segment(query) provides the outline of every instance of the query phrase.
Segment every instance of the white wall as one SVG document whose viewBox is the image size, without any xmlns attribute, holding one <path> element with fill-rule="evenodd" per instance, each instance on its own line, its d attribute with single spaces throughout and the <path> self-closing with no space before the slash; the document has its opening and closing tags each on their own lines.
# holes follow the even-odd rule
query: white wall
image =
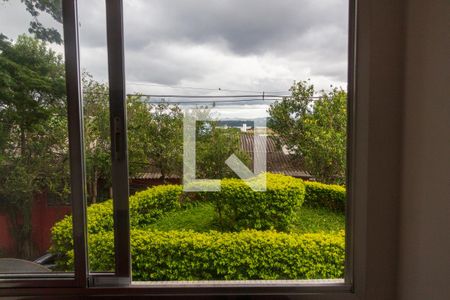
<svg viewBox="0 0 450 300">
<path fill-rule="evenodd" d="M 450 0 L 407 0 L 406 13 L 405 66 L 404 89 L 402 171 L 401 175 L 402 189 L 399 230 L 399 249 L 398 298 L 408 300 L 450 299 L 450 119 Z"/>
</svg>

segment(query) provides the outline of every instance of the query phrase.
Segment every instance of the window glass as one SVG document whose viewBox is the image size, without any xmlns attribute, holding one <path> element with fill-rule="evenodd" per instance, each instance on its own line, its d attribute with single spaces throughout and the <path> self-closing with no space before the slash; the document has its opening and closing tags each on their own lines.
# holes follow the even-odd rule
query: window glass
<svg viewBox="0 0 450 300">
<path fill-rule="evenodd" d="M 268 279 L 338 279 L 344 277 L 345 235 L 345 207 L 347 46 L 347 1 L 268 0 L 264 1 L 136 1 L 124 1 L 125 47 L 129 136 L 130 186 L 133 193 L 130 199 L 133 281 L 239 280 Z M 99 254 L 95 259 L 107 263 Z"/>
<path fill-rule="evenodd" d="M 102 249 L 102 257 L 107 258 L 110 264 L 97 264 L 92 255 L 96 255 L 98 247 L 102 247 L 101 242 L 104 236 L 114 240 L 114 235 L 110 235 L 113 229 L 113 211 L 112 199 L 113 191 L 111 169 L 111 151 L 109 97 L 108 70 L 108 62 L 106 42 L 106 12 L 105 1 L 78 1 L 80 64 L 82 71 L 82 79 L 85 151 L 86 169 L 87 212 L 88 250 L 90 261 L 89 267 L 91 272 L 114 272 L 114 248 Z"/>
<path fill-rule="evenodd" d="M 346 137 L 347 19 L 348 2 L 343 0 L 315 1 L 299 0 L 193 1 L 124 1 L 125 51 L 130 191 L 131 248 L 133 281 L 153 281 L 287 279 L 342 279 L 344 275 L 345 243 L 345 197 Z M 108 97 L 104 10 L 104 1 L 80 3 L 80 48 L 84 90 L 88 207 L 89 256 L 91 271 L 114 271 L 114 246 L 110 170 Z M 70 264 L 71 245 L 67 244 L 57 248 L 63 263 Z M 56 230 L 64 237 L 71 229 L 58 226 Z"/>
<path fill-rule="evenodd" d="M 60 271 L 73 272 L 73 253 L 72 224 L 70 200 L 70 183 L 67 108 L 61 1 L 2 1 L 0 11 L 0 258 L 0 273 L 44 273 Z M 59 231 L 54 230 L 55 224 L 59 224 Z"/>
</svg>

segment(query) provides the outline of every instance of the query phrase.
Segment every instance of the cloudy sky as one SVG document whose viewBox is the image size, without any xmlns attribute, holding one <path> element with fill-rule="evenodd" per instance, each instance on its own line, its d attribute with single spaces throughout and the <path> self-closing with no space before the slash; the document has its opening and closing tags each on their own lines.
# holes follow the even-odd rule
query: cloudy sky
<svg viewBox="0 0 450 300">
<path fill-rule="evenodd" d="M 330 85 L 346 88 L 347 48 L 347 0 L 124 0 L 124 10 L 127 93 L 139 92 L 149 94 L 220 95 L 272 92 L 280 94 L 288 94 L 288 90 L 294 81 L 310 79 L 318 89 L 329 89 Z M 79 0 L 81 65 L 97 79 L 107 82 L 107 64 L 105 14 L 105 0 Z M 11 0 L 5 3 L 0 1 L 0 31 L 13 38 L 27 30 L 30 17 L 19 0 Z M 41 16 L 42 23 L 56 25 L 47 16 Z"/>
</svg>

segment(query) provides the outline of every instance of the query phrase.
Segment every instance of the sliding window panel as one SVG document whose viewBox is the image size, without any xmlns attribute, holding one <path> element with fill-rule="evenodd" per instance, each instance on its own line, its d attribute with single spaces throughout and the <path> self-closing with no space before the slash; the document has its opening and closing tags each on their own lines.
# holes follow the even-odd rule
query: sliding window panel
<svg viewBox="0 0 450 300">
<path fill-rule="evenodd" d="M 112 170 L 110 124 L 110 110 L 108 74 L 108 60 L 106 26 L 106 8 L 104 0 L 95 0 L 93 1 L 80 1 L 78 5 L 79 15 L 79 24 L 80 64 L 82 71 L 82 80 L 85 150 L 87 201 L 87 224 L 88 242 L 89 253 L 96 253 L 96 249 L 104 249 L 105 237 L 112 233 L 114 225 L 113 210 L 113 193 L 114 187 L 112 177 Z M 108 239 L 111 243 L 106 251 L 102 251 L 101 259 L 106 259 L 111 263 L 107 264 L 101 264 L 98 255 L 89 255 L 89 273 L 101 273 L 109 276 L 114 274 L 115 251 L 113 245 L 113 238 Z"/>
<path fill-rule="evenodd" d="M 237 286 L 292 286 L 296 288 L 325 286 L 331 288 L 337 287 L 348 290 L 351 276 L 348 242 L 347 189 L 349 185 L 347 167 L 347 127 L 351 105 L 347 85 L 349 26 L 349 1 L 272 0 L 216 1 L 205 0 L 193 1 L 136 0 L 124 2 L 124 13 L 130 181 L 130 211 L 133 284 L 170 287 L 209 287 L 222 285 L 231 290 Z"/>
<path fill-rule="evenodd" d="M 85 214 L 85 191 L 80 72 L 78 60 L 78 26 L 76 0 L 48 1 L 42 5 L 33 3 L 29 5 L 16 1 L 8 1 L 2 4 L 0 15 L 1 40 L 0 45 L 0 132 L 0 282 L 0 286 L 86 286 L 87 277 Z"/>
<path fill-rule="evenodd" d="M 113 214 L 113 227 L 107 232 L 102 232 L 98 235 L 101 245 L 106 245 L 107 249 L 114 249 L 114 261 L 109 260 L 108 257 L 99 256 L 95 258 L 99 263 L 114 270 L 113 276 L 106 276 L 98 275 L 93 277 L 93 285 L 98 286 L 128 286 L 131 282 L 130 228 L 129 215 L 128 155 L 127 138 L 127 130 L 125 82 L 123 36 L 122 5 L 122 1 L 118 0 L 106 1 L 106 27 L 109 87 L 109 119 L 111 147 L 112 202 Z M 105 249 L 101 247 L 97 249 Z"/>
<path fill-rule="evenodd" d="M 123 35 L 123 25 L 122 0 L 106 1 L 107 23 L 107 30 L 109 77 L 110 114 L 112 169 L 114 212 L 114 225 L 116 260 L 116 276 L 123 278 L 131 278 L 130 238 L 129 236 L 130 228 L 128 200 L 129 195 L 128 178 L 128 160 L 126 104 L 125 83 L 125 77 Z"/>
</svg>

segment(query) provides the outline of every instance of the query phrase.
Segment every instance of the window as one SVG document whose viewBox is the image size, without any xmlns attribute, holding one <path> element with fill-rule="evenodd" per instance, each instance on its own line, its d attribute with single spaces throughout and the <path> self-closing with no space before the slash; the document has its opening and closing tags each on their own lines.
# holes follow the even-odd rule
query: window
<svg viewBox="0 0 450 300">
<path fill-rule="evenodd" d="M 289 280 L 300 286 L 303 280 L 321 279 L 340 284 L 344 283 L 345 239 L 345 188 L 336 185 L 345 184 L 346 129 L 347 17 L 347 1 L 337 1 L 318 4 L 312 1 L 267 1 L 171 1 L 143 1 L 123 2 L 125 72 L 128 116 L 128 139 L 130 178 L 132 186 L 138 177 L 138 189 L 144 189 L 130 197 L 131 244 L 133 283 L 153 285 L 163 281 L 176 286 L 178 281 L 211 284 L 211 280 L 226 284 L 249 284 L 257 280 Z M 317 190 L 339 194 L 341 199 L 318 196 L 324 203 L 313 203 L 312 194 Z M 323 69 L 333 65 L 338 76 L 327 76 Z M 325 20 L 314 16 L 333 13 L 333 17 Z M 103 264 L 102 255 L 94 255 Z M 327 257 L 325 247 L 333 254 Z M 312 180 L 327 184 L 314 184 Z M 317 256 L 317 260 L 305 258 Z"/>
<path fill-rule="evenodd" d="M 87 202 L 83 193 L 84 185 L 83 153 L 80 106 L 81 101 L 79 64 L 77 51 L 76 16 L 76 7 L 72 1 L 63 1 L 66 44 L 65 43 L 67 68 L 68 92 L 70 118 L 69 135 L 71 146 L 72 199 L 79 199 L 72 201 L 75 234 L 74 238 L 75 248 L 74 254 L 75 262 L 75 275 L 78 279 L 77 284 L 83 288 L 83 279 L 92 278 L 89 284 L 100 286 L 111 285 L 116 286 L 129 284 L 131 269 L 130 249 L 133 245 L 134 238 L 129 244 L 129 225 L 141 221 L 131 219 L 128 212 L 133 209 L 133 201 L 128 199 L 128 177 L 132 162 L 128 162 L 128 157 L 131 157 L 131 147 L 127 150 L 127 132 L 128 134 L 128 146 L 132 137 L 131 131 L 126 132 L 125 99 L 124 64 L 123 39 L 128 37 L 123 34 L 121 23 L 122 15 L 122 1 L 111 1 L 107 3 L 106 8 L 109 64 L 110 110 L 110 118 L 112 169 L 113 203 L 114 211 L 113 215 L 114 227 L 110 232 L 106 232 L 89 246 L 90 252 L 95 245 L 100 250 L 105 241 L 114 243 L 115 259 L 106 261 L 107 266 L 113 266 L 113 275 L 87 273 L 87 261 L 92 262 L 92 256 L 89 260 L 86 255 L 86 235 L 85 206 Z M 243 284 L 238 288 L 243 292 L 260 292 L 273 288 L 273 291 L 299 293 L 306 291 L 337 291 L 350 293 L 352 288 L 353 270 L 353 260 L 352 255 L 348 256 L 344 283 L 315 283 L 311 282 L 299 284 L 282 282 L 271 288 L 266 285 L 254 282 L 250 285 Z M 351 226 L 347 234 L 347 254 L 352 254 L 353 244 L 353 230 Z M 210 288 L 206 285 L 201 287 L 187 289 L 184 291 L 206 291 Z M 213 135 L 200 136 L 199 134 L 198 139 L 204 138 L 205 144 L 212 139 Z M 226 292 L 236 288 L 235 286 L 225 286 L 219 291 Z M 349 113 L 352 126 L 353 118 L 353 106 L 349 105 Z M 353 167 L 349 171 L 351 176 L 358 166 L 354 164 L 349 164 Z M 351 138 L 350 150 L 354 148 L 355 141 Z M 108 271 L 102 270 L 103 262 L 99 262 L 97 270 Z M 348 92 L 351 96 L 354 88 L 350 85 Z M 355 219 L 351 217 L 347 221 L 350 226 Z M 255 122 L 245 126 L 256 128 Z M 349 153 L 348 156 L 352 161 L 354 153 Z M 239 124 L 243 131 L 245 124 Z M 354 50 L 350 47 L 351 58 Z M 202 152 L 199 144 L 197 152 Z M 353 134 L 351 125 L 349 135 Z M 207 127 L 204 132 L 211 132 Z M 350 206 L 349 214 L 353 216 Z M 353 20 L 349 28 L 353 28 Z M 284 150 L 289 153 L 289 148 Z M 91 233 L 91 238 L 96 233 Z M 351 183 L 347 186 L 352 187 Z"/>
<path fill-rule="evenodd" d="M 33 281 L 33 285 L 52 285 L 52 279 L 58 279 L 60 285 L 73 286 L 82 281 L 84 264 L 80 264 L 76 267 L 56 264 L 59 255 L 52 251 L 52 244 L 62 242 L 55 240 L 51 241 L 52 227 L 66 215 L 72 215 L 66 218 L 67 227 L 74 224 L 75 234 L 67 231 L 67 240 L 73 240 L 68 247 L 77 258 L 83 260 L 85 239 L 83 224 L 85 202 L 83 192 L 84 188 L 83 171 L 83 157 L 80 148 L 82 142 L 80 129 L 77 125 L 78 109 L 76 84 L 68 88 L 66 93 L 66 81 L 77 80 L 76 54 L 74 46 L 64 57 L 63 44 L 73 47 L 72 41 L 65 39 L 70 30 L 70 18 L 63 14 L 61 2 L 56 1 L 43 7 L 31 2 L 27 7 L 22 3 L 6 2 L 2 4 L 2 27 L 0 56 L 2 85 L 1 90 L 1 128 L 2 133 L 1 160 L 1 240 L 0 277 L 5 278 L 4 285 L 17 284 L 21 279 L 30 278 L 41 279 Z M 70 207 L 70 194 L 74 200 Z M 40 38 L 33 38 L 27 31 Z"/>
</svg>

